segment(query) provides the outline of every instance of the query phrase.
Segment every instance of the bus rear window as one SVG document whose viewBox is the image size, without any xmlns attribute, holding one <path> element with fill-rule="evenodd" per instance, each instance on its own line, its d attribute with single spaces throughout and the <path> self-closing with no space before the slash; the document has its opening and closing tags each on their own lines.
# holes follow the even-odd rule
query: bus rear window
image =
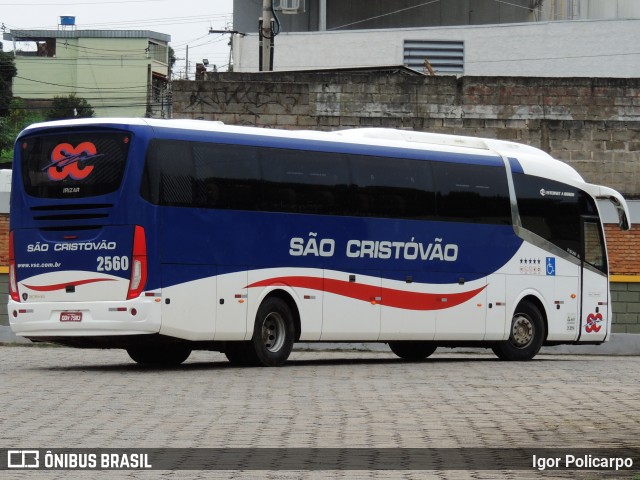
<svg viewBox="0 0 640 480">
<path fill-rule="evenodd" d="M 118 189 L 123 176 L 131 135 L 123 132 L 75 133 L 59 133 L 28 138 L 24 140 L 21 146 L 21 172 L 26 193 L 32 196 L 44 198 L 77 198 L 90 197 L 110 193 Z"/>
</svg>

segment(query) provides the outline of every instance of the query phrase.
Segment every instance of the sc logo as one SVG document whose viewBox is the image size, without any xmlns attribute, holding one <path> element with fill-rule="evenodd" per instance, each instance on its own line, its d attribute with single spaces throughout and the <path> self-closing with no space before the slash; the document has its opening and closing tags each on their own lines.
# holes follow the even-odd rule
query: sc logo
<svg viewBox="0 0 640 480">
<path fill-rule="evenodd" d="M 87 177 L 93 170 L 95 166 L 81 166 L 80 162 L 97 156 L 97 150 L 94 144 L 90 142 L 82 142 L 74 148 L 71 144 L 63 143 L 57 145 L 51 154 L 51 161 L 45 169 L 49 178 L 54 181 L 60 181 L 70 177 L 75 180 L 81 180 Z"/>
<path fill-rule="evenodd" d="M 7 466 L 10 470 L 15 468 L 28 469 L 33 468 L 35 469 L 39 468 L 39 450 L 8 450 Z"/>
</svg>

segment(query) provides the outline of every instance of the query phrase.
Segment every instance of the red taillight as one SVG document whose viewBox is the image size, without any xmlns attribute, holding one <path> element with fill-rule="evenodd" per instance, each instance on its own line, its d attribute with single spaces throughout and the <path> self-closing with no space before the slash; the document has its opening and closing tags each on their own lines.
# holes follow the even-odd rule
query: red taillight
<svg viewBox="0 0 640 480">
<path fill-rule="evenodd" d="M 17 282 L 14 249 L 13 230 L 9 234 L 9 291 L 10 297 L 13 301 L 20 302 L 20 297 L 19 295 Z"/>
<path fill-rule="evenodd" d="M 143 291 L 146 284 L 147 276 L 147 262 L 146 239 L 144 227 L 139 226 L 135 226 L 133 246 L 133 253 L 132 258 L 130 283 L 127 296 L 127 299 L 132 299 L 138 297 Z"/>
</svg>

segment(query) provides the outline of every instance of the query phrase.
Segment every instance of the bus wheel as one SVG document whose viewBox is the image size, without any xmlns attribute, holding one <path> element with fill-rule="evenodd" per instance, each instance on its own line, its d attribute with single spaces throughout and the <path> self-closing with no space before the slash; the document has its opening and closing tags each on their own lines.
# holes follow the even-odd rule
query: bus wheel
<svg viewBox="0 0 640 480">
<path fill-rule="evenodd" d="M 390 341 L 388 344 L 393 353 L 403 359 L 411 361 L 419 361 L 425 359 L 435 352 L 437 345 L 427 341 Z"/>
<path fill-rule="evenodd" d="M 134 347 L 128 348 L 127 352 L 131 359 L 140 364 L 152 366 L 177 366 L 184 362 L 191 354 L 191 350 L 188 346 L 179 344 L 174 345 L 154 346 Z"/>
<path fill-rule="evenodd" d="M 499 343 L 491 348 L 501 360 L 518 361 L 530 360 L 538 353 L 544 341 L 545 334 L 543 317 L 538 308 L 531 303 L 525 301 L 518 305 L 512 319 L 510 335 L 508 340 Z"/>
<path fill-rule="evenodd" d="M 292 350 L 294 341 L 294 325 L 293 316 L 289 307 L 285 301 L 277 297 L 269 297 L 263 301 L 257 312 L 253 336 L 251 340 L 259 366 L 280 366 L 287 360 Z"/>
</svg>

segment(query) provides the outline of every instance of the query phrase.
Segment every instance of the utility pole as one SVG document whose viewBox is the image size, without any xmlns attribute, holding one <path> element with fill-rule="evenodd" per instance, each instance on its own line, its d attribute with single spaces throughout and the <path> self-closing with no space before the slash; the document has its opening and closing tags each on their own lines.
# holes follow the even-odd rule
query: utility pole
<svg viewBox="0 0 640 480">
<path fill-rule="evenodd" d="M 189 48 L 187 44 L 186 49 L 186 55 L 185 74 L 185 79 L 188 80 L 189 78 Z"/>
<path fill-rule="evenodd" d="M 327 27 L 326 23 L 327 17 L 326 0 L 320 0 L 318 1 L 319 21 L 319 31 L 326 31 Z"/>
<path fill-rule="evenodd" d="M 259 71 L 273 71 L 274 38 L 277 32 L 274 32 L 273 24 L 274 20 L 272 13 L 273 11 L 273 0 L 263 0 L 263 14 L 259 21 Z"/>
</svg>

